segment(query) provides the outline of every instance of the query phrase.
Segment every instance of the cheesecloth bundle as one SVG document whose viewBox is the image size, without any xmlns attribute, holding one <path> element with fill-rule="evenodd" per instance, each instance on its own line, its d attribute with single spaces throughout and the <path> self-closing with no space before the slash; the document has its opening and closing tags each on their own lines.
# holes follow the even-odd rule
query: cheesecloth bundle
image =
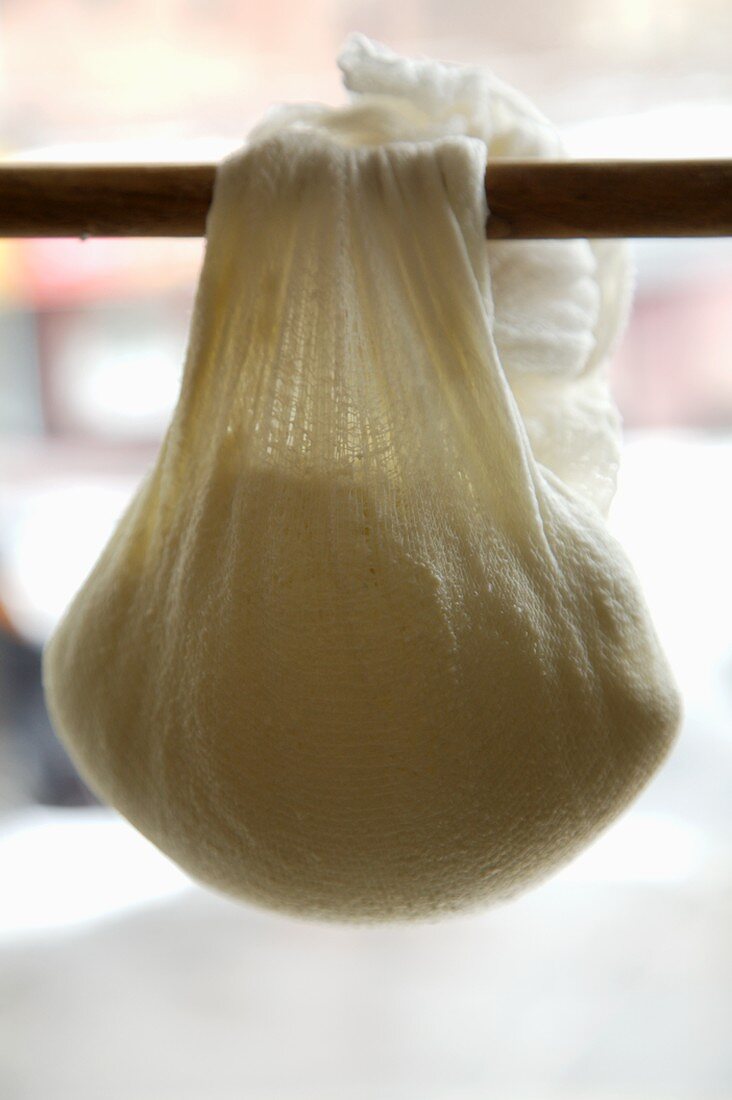
<svg viewBox="0 0 732 1100">
<path fill-rule="evenodd" d="M 565 862 L 631 801 L 667 751 L 679 719 L 676 693 L 631 569 L 603 523 L 615 484 L 619 427 L 602 368 L 627 314 L 631 283 L 624 245 L 583 241 L 486 243 L 485 159 L 563 155 L 556 133 L 531 104 L 488 72 L 398 57 L 356 35 L 339 58 L 353 102 L 341 111 L 315 105 L 277 109 L 218 170 L 179 403 L 156 461 L 44 652 L 44 680 L 53 723 L 91 785 L 193 876 L 231 894 L 298 914 L 352 920 L 406 919 L 445 913 L 513 893 Z"/>
</svg>

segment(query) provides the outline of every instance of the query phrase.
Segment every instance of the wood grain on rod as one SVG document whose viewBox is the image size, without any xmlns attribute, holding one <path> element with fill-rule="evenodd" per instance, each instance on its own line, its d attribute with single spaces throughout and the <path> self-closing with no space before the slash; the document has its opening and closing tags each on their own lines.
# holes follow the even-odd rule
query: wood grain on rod
<svg viewBox="0 0 732 1100">
<path fill-rule="evenodd" d="M 732 160 L 640 161 L 595 160 L 589 161 L 493 161 L 486 170 L 486 192 L 490 214 L 487 225 L 488 238 L 657 237 L 732 236 Z M 204 235 L 217 167 L 212 164 L 66 165 L 7 163 L 0 165 L 0 237 L 183 237 Z"/>
</svg>

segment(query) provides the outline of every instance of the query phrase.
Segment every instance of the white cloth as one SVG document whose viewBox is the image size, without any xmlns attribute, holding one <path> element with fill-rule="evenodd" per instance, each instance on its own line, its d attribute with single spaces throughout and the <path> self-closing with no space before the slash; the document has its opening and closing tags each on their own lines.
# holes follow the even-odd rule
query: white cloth
<svg viewBox="0 0 732 1100">
<path fill-rule="evenodd" d="M 45 651 L 45 683 L 53 721 L 93 786 L 191 874 L 239 897 L 306 915 L 363 920 L 428 916 L 507 896 L 563 863 L 626 805 L 665 754 L 679 719 L 676 694 L 630 568 L 603 523 L 617 464 L 617 419 L 601 369 L 628 308 L 629 282 L 623 248 L 582 242 L 485 244 L 485 157 L 560 154 L 557 138 L 535 109 L 488 73 L 396 58 L 357 36 L 341 57 L 354 105 L 340 112 L 312 106 L 278 109 L 219 170 L 180 399 L 157 462 Z"/>
</svg>

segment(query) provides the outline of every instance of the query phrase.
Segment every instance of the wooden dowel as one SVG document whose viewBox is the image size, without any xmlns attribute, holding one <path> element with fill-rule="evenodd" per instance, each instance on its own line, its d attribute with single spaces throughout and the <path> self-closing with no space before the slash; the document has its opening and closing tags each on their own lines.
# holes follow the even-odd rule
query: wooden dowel
<svg viewBox="0 0 732 1100">
<path fill-rule="evenodd" d="M 652 237 L 711 237 L 732 235 L 732 160 L 624 161 L 600 160 L 565 162 L 507 162 L 489 165 L 486 175 L 486 192 L 493 217 L 488 220 L 488 236 L 493 238 Z"/>
<path fill-rule="evenodd" d="M 732 160 L 638 161 L 597 160 L 587 161 L 493 161 L 486 170 L 486 193 L 490 212 L 486 235 L 496 239 L 597 237 L 695 237 L 732 235 Z M 215 164 L 68 165 L 12 163 L 0 164 L 0 237 L 186 237 L 203 235 L 215 177 Z"/>
</svg>

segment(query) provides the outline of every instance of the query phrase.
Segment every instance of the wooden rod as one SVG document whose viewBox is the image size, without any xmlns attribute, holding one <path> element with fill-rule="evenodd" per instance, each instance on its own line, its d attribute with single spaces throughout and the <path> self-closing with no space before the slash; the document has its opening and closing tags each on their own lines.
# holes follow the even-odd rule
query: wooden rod
<svg viewBox="0 0 732 1100">
<path fill-rule="evenodd" d="M 489 209 L 487 237 L 496 239 L 597 237 L 707 237 L 732 235 L 732 160 L 619 161 L 615 160 L 568 161 L 506 160 L 491 162 L 486 171 L 486 192 Z M 0 165 L 0 237 L 192 237 L 204 235 L 216 171 L 215 164 L 57 165 L 13 162 Z"/>
</svg>

